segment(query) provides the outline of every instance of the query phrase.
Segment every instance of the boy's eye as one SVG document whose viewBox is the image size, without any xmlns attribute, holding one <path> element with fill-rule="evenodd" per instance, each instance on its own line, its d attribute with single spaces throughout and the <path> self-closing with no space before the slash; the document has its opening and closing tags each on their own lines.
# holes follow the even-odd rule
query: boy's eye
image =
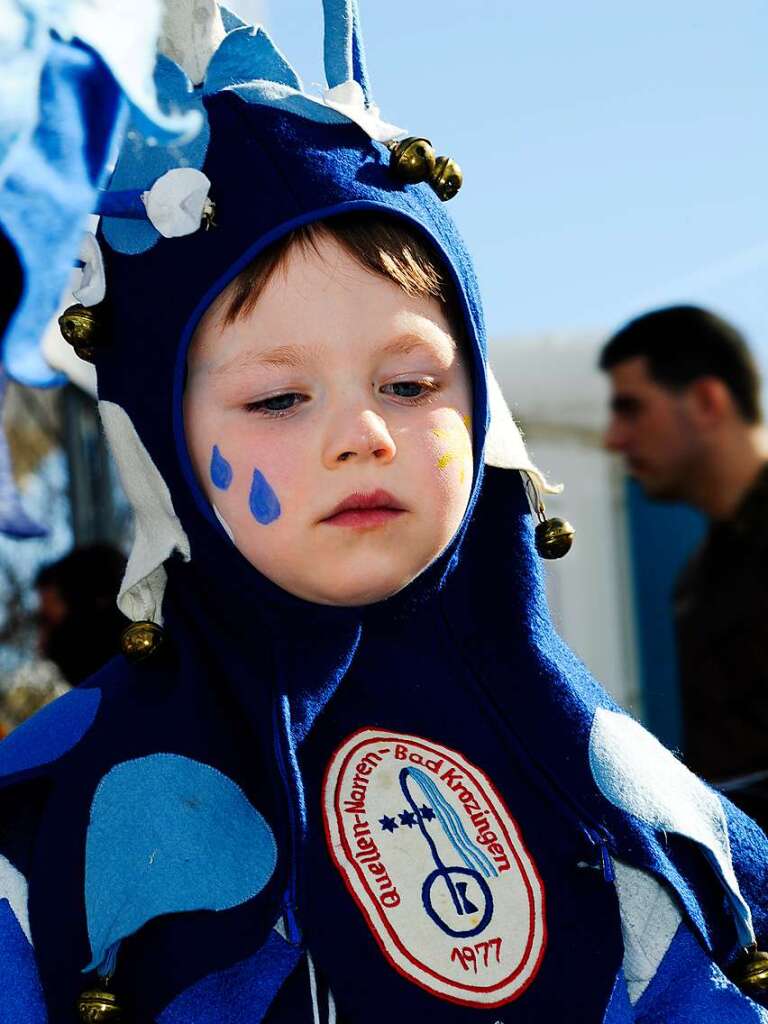
<svg viewBox="0 0 768 1024">
<path fill-rule="evenodd" d="M 394 382 L 384 385 L 381 390 L 396 397 L 408 400 L 415 400 L 426 397 L 438 390 L 438 386 L 434 381 L 426 380 L 416 380 L 414 381 L 404 381 Z"/>
<path fill-rule="evenodd" d="M 258 412 L 267 415 L 278 416 L 289 412 L 300 404 L 307 400 L 307 396 L 296 392 L 289 392 L 276 395 L 249 403 L 245 407 L 248 412 Z"/>
</svg>

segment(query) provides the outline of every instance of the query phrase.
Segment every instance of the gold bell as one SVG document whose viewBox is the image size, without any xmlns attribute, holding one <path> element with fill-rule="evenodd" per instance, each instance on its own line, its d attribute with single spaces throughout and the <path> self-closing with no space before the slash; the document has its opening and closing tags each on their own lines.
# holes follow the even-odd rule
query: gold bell
<svg viewBox="0 0 768 1024">
<path fill-rule="evenodd" d="M 81 359 L 93 363 L 97 352 L 103 340 L 102 326 L 93 308 L 75 304 L 67 308 L 58 318 L 58 323 L 63 337 L 74 349 L 76 353 Z"/>
<path fill-rule="evenodd" d="M 122 1010 L 118 1003 L 114 994 L 107 990 L 106 986 L 107 982 L 104 980 L 104 987 L 85 990 L 78 999 L 78 1009 L 81 1021 L 87 1024 L 104 1024 L 104 1022 L 119 1022 L 122 1018 Z"/>
<path fill-rule="evenodd" d="M 535 543 L 538 554 L 545 559 L 559 559 L 568 553 L 572 547 L 575 530 L 569 522 L 560 518 L 555 517 L 544 519 L 537 524 L 535 531 Z"/>
<path fill-rule="evenodd" d="M 735 983 L 749 995 L 759 995 L 764 996 L 768 989 L 768 953 L 758 950 L 755 943 L 746 948 L 733 969 L 731 976 Z"/>
<path fill-rule="evenodd" d="M 123 632 L 121 638 L 121 648 L 124 655 L 132 661 L 141 661 L 153 654 L 162 643 L 163 635 L 162 627 L 152 621 L 142 620 L 130 624 Z"/>
<path fill-rule="evenodd" d="M 390 147 L 392 155 L 390 165 L 393 173 L 401 180 L 407 183 L 416 183 L 431 180 L 435 169 L 435 155 L 434 150 L 428 139 L 417 137 L 408 137 L 400 141 L 391 143 Z"/>
<path fill-rule="evenodd" d="M 463 173 L 457 162 L 449 157 L 441 156 L 436 159 L 430 179 L 430 183 L 439 198 L 445 202 L 453 198 L 459 191 L 463 183 Z"/>
</svg>

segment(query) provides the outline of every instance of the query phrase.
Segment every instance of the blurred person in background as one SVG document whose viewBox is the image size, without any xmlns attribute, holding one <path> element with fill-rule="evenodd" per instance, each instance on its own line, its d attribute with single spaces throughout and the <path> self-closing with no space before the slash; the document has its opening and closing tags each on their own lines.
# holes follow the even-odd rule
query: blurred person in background
<svg viewBox="0 0 768 1024">
<path fill-rule="evenodd" d="M 690 768 L 712 782 L 766 828 L 768 824 L 768 550 L 768 450 L 760 400 L 760 375 L 745 339 L 735 327 L 711 312 L 692 306 L 675 306 L 646 313 L 621 328 L 604 346 L 598 364 L 611 378 L 611 417 L 605 437 L 605 447 L 624 456 L 628 471 L 652 500 L 687 503 L 709 519 L 709 531 L 677 581 L 674 603 L 683 721 L 683 755 Z"/>
<path fill-rule="evenodd" d="M 43 567 L 34 581 L 38 596 L 37 625 L 37 657 L 16 671 L 0 698 L 0 738 L 8 734 L 38 710 L 88 677 L 119 652 L 119 640 L 127 621 L 117 608 L 116 600 L 126 563 L 125 555 L 108 544 L 98 543 L 74 549 L 64 557 Z"/>
<path fill-rule="evenodd" d="M 76 548 L 62 558 L 43 567 L 37 574 L 35 585 L 38 594 L 37 631 L 38 658 L 22 666 L 14 675 L 8 687 L 0 698 L 0 738 L 10 732 L 38 710 L 88 677 L 119 652 L 119 640 L 127 621 L 117 608 L 116 600 L 126 563 L 125 555 L 108 544 L 98 543 Z"/>
<path fill-rule="evenodd" d="M 38 643 L 41 656 L 55 663 L 68 683 L 74 686 L 92 674 L 119 652 L 120 635 L 129 623 L 117 608 L 116 601 L 126 564 L 125 556 L 116 548 L 104 543 L 97 543 L 76 548 L 63 558 L 42 568 L 36 577 L 35 584 L 39 598 L 38 623 Z"/>
</svg>

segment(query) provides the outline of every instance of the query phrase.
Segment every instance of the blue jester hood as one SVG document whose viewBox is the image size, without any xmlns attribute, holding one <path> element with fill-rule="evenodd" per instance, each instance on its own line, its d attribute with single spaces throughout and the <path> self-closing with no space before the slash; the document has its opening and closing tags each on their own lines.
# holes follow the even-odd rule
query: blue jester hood
<svg viewBox="0 0 768 1024">
<path fill-rule="evenodd" d="M 682 917 L 703 948 L 724 966 L 766 926 L 759 878 L 766 850 L 761 832 L 709 790 L 613 703 L 555 634 L 547 611 L 524 483 L 538 496 L 543 487 L 487 370 L 484 327 L 475 276 L 463 244 L 429 181 L 405 184 L 393 174 L 392 127 L 382 121 L 369 97 L 356 6 L 326 4 L 326 95 L 312 98 L 263 31 L 233 23 L 196 89 L 176 64 L 161 57 L 156 78 L 169 107 L 202 109 L 206 128 L 187 147 L 157 148 L 132 127 L 102 206 L 95 274 L 103 277 L 107 297 L 91 308 L 103 334 L 94 346 L 103 422 L 136 514 L 136 538 L 119 602 L 130 618 L 163 625 L 164 643 L 142 663 L 119 659 L 2 744 L 0 764 L 9 811 L 36 824 L 2 848 L 9 888 L 28 895 L 28 918 L 16 911 L 18 943 L 33 942 L 40 998 L 53 1022 L 73 1021 L 76 997 L 89 980 L 106 977 L 135 1021 L 364 1021 L 606 1021 L 622 968 L 624 908 L 660 879 L 669 898 L 657 966 Z M 434 246 L 455 279 L 473 360 L 475 483 L 465 520 L 447 551 L 400 595 L 367 608 L 334 608 L 302 602 L 260 576 L 235 549 L 193 477 L 181 408 L 187 348 L 196 324 L 214 297 L 266 246 L 299 225 L 362 209 L 406 220 Z"/>
</svg>

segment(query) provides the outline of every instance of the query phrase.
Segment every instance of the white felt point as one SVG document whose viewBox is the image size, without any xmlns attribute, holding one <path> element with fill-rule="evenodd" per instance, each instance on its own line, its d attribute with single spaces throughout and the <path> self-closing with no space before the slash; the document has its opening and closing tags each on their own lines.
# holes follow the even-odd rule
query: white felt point
<svg viewBox="0 0 768 1024">
<path fill-rule="evenodd" d="M 163 22 L 158 45 L 159 51 L 177 63 L 186 73 L 195 86 L 203 81 L 208 64 L 226 34 L 220 10 L 216 0 L 165 0 L 163 7 Z"/>
<path fill-rule="evenodd" d="M 637 1002 L 655 975 L 681 923 L 681 914 L 670 893 L 656 878 L 644 871 L 614 859 L 614 866 L 624 945 L 624 971 L 629 999 L 633 1006 Z"/>
<path fill-rule="evenodd" d="M 7 899 L 16 918 L 24 934 L 31 944 L 31 935 L 28 912 L 28 886 L 25 878 L 11 863 L 6 857 L 0 855 L 0 899 Z"/>
<path fill-rule="evenodd" d="M 75 299 L 84 306 L 92 306 L 101 302 L 105 298 L 106 288 L 104 262 L 98 241 L 93 233 L 87 232 L 82 239 L 78 258 L 83 262 L 80 279 L 78 286 L 73 292 Z"/>
<path fill-rule="evenodd" d="M 175 512 L 168 487 L 152 460 L 126 411 L 117 404 L 102 400 L 99 404 L 99 411 L 110 448 L 115 459 L 124 491 L 134 509 L 135 521 L 134 541 L 117 601 L 120 610 L 132 621 L 146 620 L 162 624 L 162 603 L 167 577 L 163 562 L 176 550 L 187 560 L 191 558 L 189 540 Z"/>
<path fill-rule="evenodd" d="M 562 491 L 562 486 L 555 486 L 548 483 L 541 470 L 533 464 L 528 453 L 521 433 L 514 420 L 494 373 L 489 366 L 487 370 L 487 381 L 490 421 L 485 441 L 484 458 L 485 465 L 524 472 L 530 476 L 538 492 L 542 494 L 556 494 Z"/>
<path fill-rule="evenodd" d="M 205 174 L 193 168 L 176 168 L 161 176 L 142 197 L 150 221 L 163 237 L 169 238 L 186 236 L 199 230 L 207 203 L 211 183 Z"/>
<path fill-rule="evenodd" d="M 700 845 L 713 866 L 726 893 L 742 944 L 749 945 L 754 939 L 751 912 L 741 894 L 732 863 L 726 817 L 719 797 L 681 763 L 651 734 L 626 714 L 598 707 L 591 730 L 589 745 L 590 766 L 596 783 L 604 796 L 616 806 L 634 815 L 657 830 L 677 833 Z"/>
<path fill-rule="evenodd" d="M 361 86 L 355 80 L 349 80 L 323 92 L 322 99 L 325 105 L 337 111 L 355 123 L 375 141 L 386 143 L 405 134 L 405 130 L 382 121 L 378 107 L 374 105 L 366 106 L 365 97 Z"/>
</svg>

